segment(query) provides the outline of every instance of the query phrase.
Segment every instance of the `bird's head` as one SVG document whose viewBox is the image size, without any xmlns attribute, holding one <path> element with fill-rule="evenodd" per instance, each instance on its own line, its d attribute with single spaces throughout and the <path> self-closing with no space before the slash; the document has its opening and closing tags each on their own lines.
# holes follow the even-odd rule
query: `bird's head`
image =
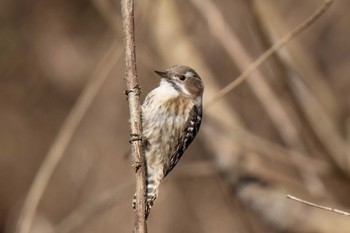
<svg viewBox="0 0 350 233">
<path fill-rule="evenodd" d="M 202 98 L 204 87 L 203 83 L 201 79 L 197 73 L 191 68 L 187 66 L 180 65 L 176 65 L 164 71 L 154 71 L 162 78 L 162 82 L 167 82 L 171 84 L 173 88 L 181 94 L 194 99 Z"/>
</svg>

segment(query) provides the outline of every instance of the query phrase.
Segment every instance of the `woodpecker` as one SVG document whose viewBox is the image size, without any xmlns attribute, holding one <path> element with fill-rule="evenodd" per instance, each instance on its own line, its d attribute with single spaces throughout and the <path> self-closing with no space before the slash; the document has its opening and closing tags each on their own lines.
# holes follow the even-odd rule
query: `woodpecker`
<svg viewBox="0 0 350 233">
<path fill-rule="evenodd" d="M 146 190 L 147 194 L 146 217 L 149 215 L 151 208 L 159 193 L 159 186 L 162 181 L 176 165 L 183 154 L 198 133 L 202 118 L 202 99 L 204 88 L 203 82 L 197 73 L 191 67 L 176 65 L 164 71 L 155 71 L 155 73 L 161 77 L 160 84 L 147 95 L 143 103 L 142 110 L 143 145 L 146 163 Z M 133 206 L 135 208 L 136 199 L 134 195 Z"/>
</svg>

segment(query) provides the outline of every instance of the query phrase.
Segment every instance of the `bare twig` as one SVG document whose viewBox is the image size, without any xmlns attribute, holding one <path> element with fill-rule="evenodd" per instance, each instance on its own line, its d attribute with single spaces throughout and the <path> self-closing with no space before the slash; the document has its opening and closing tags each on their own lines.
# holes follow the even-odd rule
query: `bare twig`
<svg viewBox="0 0 350 233">
<path fill-rule="evenodd" d="M 276 129 L 285 143 L 294 148 L 300 148 L 302 144 L 294 122 L 293 116 L 283 102 L 282 98 L 278 98 L 276 91 L 267 83 L 267 78 L 261 70 L 256 70 L 255 77 L 257 78 L 248 79 L 247 83 L 253 91 L 257 98 L 265 109 Z M 246 50 L 237 35 L 230 29 L 230 25 L 226 22 L 222 15 L 222 13 L 215 2 L 211 0 L 190 0 L 197 7 L 203 18 L 207 20 L 208 25 L 213 35 L 227 52 L 232 61 L 242 70 L 244 70 L 251 65 L 254 61 L 253 57 Z M 204 107 L 212 106 L 209 99 L 209 106 L 207 102 Z M 218 95 L 215 92 L 214 97 Z"/>
<path fill-rule="evenodd" d="M 345 211 L 339 210 L 334 208 L 323 206 L 310 202 L 306 201 L 291 195 L 287 195 L 287 199 L 288 198 L 301 203 L 314 207 L 325 210 L 333 212 L 347 216 L 350 216 L 350 213 Z"/>
<path fill-rule="evenodd" d="M 317 60 L 312 57 L 313 53 L 308 53 L 303 44 L 303 40 L 292 40 L 281 52 L 281 50 L 277 53 L 278 59 L 282 62 L 283 66 L 288 67 L 288 70 L 291 69 L 298 74 L 305 84 L 311 91 L 322 105 L 333 118 L 338 118 L 341 113 L 341 108 L 340 104 L 336 98 L 336 94 L 327 81 L 327 78 L 323 72 L 318 68 Z M 277 4 L 272 1 L 268 1 L 252 0 L 251 8 L 256 18 L 257 24 L 260 28 L 261 31 L 265 31 L 265 38 L 273 43 L 282 35 L 285 35 L 289 30 L 288 29 L 287 22 L 283 13 L 279 10 L 277 10 Z M 313 37 L 311 34 L 307 37 Z"/>
<path fill-rule="evenodd" d="M 121 50 L 118 49 L 119 43 L 115 43 L 103 59 L 97 68 L 90 82 L 86 86 L 63 124 L 57 136 L 36 175 L 26 197 L 17 223 L 15 233 L 27 233 L 31 230 L 32 223 L 40 201 L 51 177 L 55 169 L 62 158 L 66 149 L 81 121 L 95 97 L 108 77 L 108 75 L 119 59 L 121 55 Z"/>
<path fill-rule="evenodd" d="M 140 88 L 137 81 L 136 64 L 135 39 L 134 18 L 134 0 L 121 0 L 122 9 L 124 36 L 125 59 L 126 67 L 126 72 L 125 76 L 127 88 L 127 92 L 130 111 L 131 142 L 132 146 L 132 153 L 135 160 L 136 184 L 136 209 L 135 228 L 135 232 L 140 233 L 147 233 L 147 226 L 145 212 L 145 195 L 146 191 L 145 182 L 145 177 L 146 173 L 145 168 L 145 163 L 141 140 L 142 136 L 141 111 L 140 100 Z"/>
<path fill-rule="evenodd" d="M 323 73 L 319 71 L 313 61 L 308 57 L 301 45 L 296 40 L 289 44 L 284 53 L 278 52 L 280 60 L 284 66 L 288 67 L 288 84 L 291 88 L 291 92 L 302 112 L 312 132 L 310 136 L 312 137 L 316 136 L 326 150 L 326 154 L 345 174 L 349 175 L 350 157 L 347 151 L 348 144 L 342 135 L 339 131 L 338 120 L 341 115 L 340 105 L 337 101 L 331 87 L 327 83 L 326 78 Z M 281 24 L 283 16 L 278 14 L 274 4 L 265 4 L 258 0 L 254 1 L 257 12 L 260 16 L 260 20 L 270 33 L 270 37 L 274 39 L 277 35 L 277 31 L 284 30 L 285 26 L 283 23 Z M 321 155 L 317 151 L 316 154 Z"/>
<path fill-rule="evenodd" d="M 224 88 L 217 93 L 211 100 L 207 102 L 207 106 L 211 105 L 221 98 L 226 95 L 244 81 L 272 55 L 277 51 L 283 47 L 290 41 L 306 29 L 322 15 L 330 6 L 333 0 L 324 0 L 323 5 L 318 8 L 312 15 L 278 41 L 270 48 L 266 51 L 253 63 L 236 79 Z"/>
<path fill-rule="evenodd" d="M 290 75 L 296 75 L 296 77 L 292 77 L 292 85 L 295 90 L 296 97 L 299 102 L 302 109 L 314 133 L 321 142 L 322 144 L 327 150 L 331 158 L 335 163 L 345 174 L 350 175 L 349 166 L 349 154 L 347 154 L 347 142 L 344 137 L 340 133 L 336 123 L 335 124 L 336 120 L 332 118 L 324 108 L 321 103 L 317 100 L 314 94 L 308 89 L 303 81 L 299 78 L 297 73 L 292 73 L 291 71 Z"/>
</svg>

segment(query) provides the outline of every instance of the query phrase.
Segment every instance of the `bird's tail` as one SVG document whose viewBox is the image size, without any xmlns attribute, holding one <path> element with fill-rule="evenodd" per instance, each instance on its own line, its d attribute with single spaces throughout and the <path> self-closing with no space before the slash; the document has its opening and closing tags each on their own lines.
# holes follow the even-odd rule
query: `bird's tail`
<svg viewBox="0 0 350 233">
<path fill-rule="evenodd" d="M 147 179 L 146 190 L 147 194 L 146 205 L 146 219 L 147 219 L 153 206 L 154 202 L 156 199 L 158 195 L 158 191 L 159 183 L 152 179 Z M 136 207 L 136 193 L 133 198 L 133 201 L 132 204 L 134 210 Z"/>
</svg>

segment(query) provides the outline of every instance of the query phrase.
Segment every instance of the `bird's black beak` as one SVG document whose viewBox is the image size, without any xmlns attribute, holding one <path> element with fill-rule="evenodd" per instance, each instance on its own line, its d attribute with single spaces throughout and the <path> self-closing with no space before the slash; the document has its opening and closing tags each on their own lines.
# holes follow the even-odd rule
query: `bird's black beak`
<svg viewBox="0 0 350 233">
<path fill-rule="evenodd" d="M 164 78 L 169 78 L 167 74 L 167 72 L 159 71 L 153 71 L 161 77 Z"/>
</svg>

